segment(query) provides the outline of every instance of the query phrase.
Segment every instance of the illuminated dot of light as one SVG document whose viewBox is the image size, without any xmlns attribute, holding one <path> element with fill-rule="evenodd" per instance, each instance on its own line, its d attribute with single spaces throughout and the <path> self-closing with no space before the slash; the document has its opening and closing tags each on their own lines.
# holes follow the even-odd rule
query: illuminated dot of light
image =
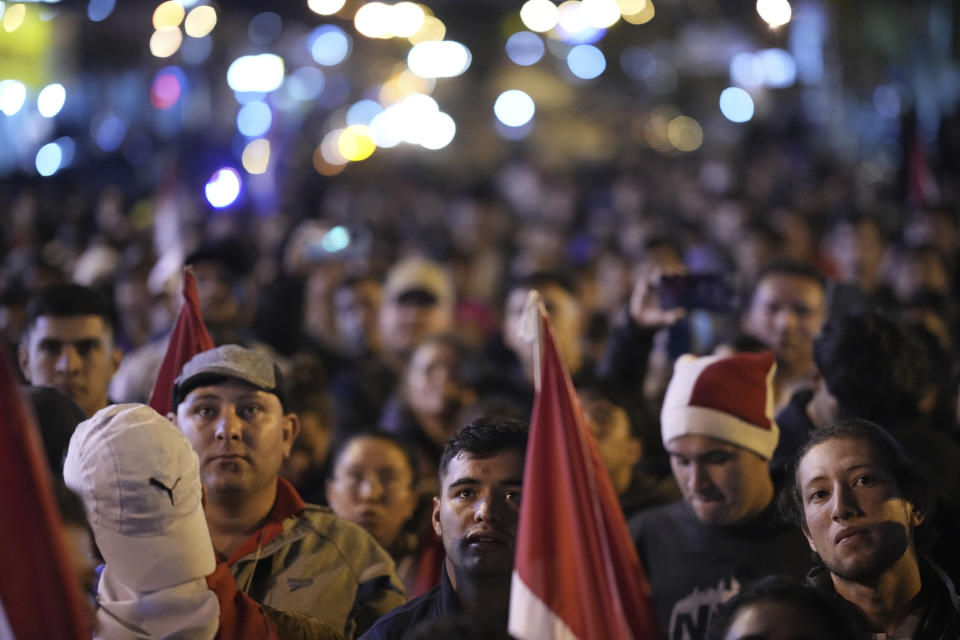
<svg viewBox="0 0 960 640">
<path fill-rule="evenodd" d="M 237 126 L 240 133 L 247 137 L 258 137 L 264 134 L 269 130 L 272 123 L 272 113 L 270 108 L 264 101 L 254 101 L 244 105 L 239 111 L 237 117 Z"/>
<path fill-rule="evenodd" d="M 567 57 L 567 63 L 570 70 L 575 76 L 584 79 L 592 79 L 597 77 L 602 74 L 606 67 L 606 61 L 604 55 L 599 49 L 592 45 L 586 44 L 582 44 L 576 46 L 571 49 Z"/>
<path fill-rule="evenodd" d="M 409 36 L 408 40 L 413 44 L 430 41 L 439 41 L 443 40 L 446 34 L 446 27 L 442 21 L 433 16 L 425 16 L 422 26 L 415 34 Z"/>
<path fill-rule="evenodd" d="M 150 39 L 149 47 L 151 52 L 155 57 L 164 58 L 172 56 L 179 48 L 182 42 L 182 34 L 178 26 L 163 28 L 154 32 Z"/>
<path fill-rule="evenodd" d="M 22 82 L 14 80 L 4 80 L 0 82 L 0 111 L 8 116 L 12 116 L 19 112 L 25 102 L 26 96 L 26 87 Z"/>
<path fill-rule="evenodd" d="M 99 22 L 105 20 L 113 11 L 115 7 L 115 0 L 91 0 L 87 8 L 87 17 L 93 22 Z"/>
<path fill-rule="evenodd" d="M 224 208 L 234 203 L 240 195 L 242 183 L 239 173 L 231 167 L 224 167 L 216 171 L 207 182 L 204 190 L 207 201 L 215 208 Z"/>
<path fill-rule="evenodd" d="M 750 95 L 744 90 L 738 87 L 729 87 L 720 94 L 719 104 L 722 114 L 729 120 L 733 122 L 740 123 L 749 121 L 754 116 L 754 103 Z"/>
<path fill-rule="evenodd" d="M 227 83 L 235 92 L 254 92 L 267 93 L 280 87 L 284 79 L 284 60 L 275 54 L 264 53 L 264 54 L 242 56 L 233 61 L 230 65 L 227 72 Z"/>
<path fill-rule="evenodd" d="M 351 52 L 352 44 L 350 37 L 341 29 L 334 25 L 324 25 L 315 29 L 307 39 L 310 52 L 313 59 L 319 64 L 326 66 L 335 66 L 347 58 Z"/>
<path fill-rule="evenodd" d="M 372 139 L 369 127 L 365 125 L 352 125 L 344 129 L 338 138 L 337 143 L 338 150 L 343 157 L 349 161 L 361 161 L 371 156 L 376 149 L 376 146 Z"/>
<path fill-rule="evenodd" d="M 507 55 L 511 61 L 520 66 L 528 66 L 537 63 L 543 56 L 545 51 L 545 47 L 541 38 L 534 33 L 527 31 L 520 31 L 510 36 L 507 41 L 505 46 Z"/>
<path fill-rule="evenodd" d="M 621 14 L 620 8 L 615 0 L 582 0 L 582 10 L 588 24 L 593 27 L 602 29 L 609 28 L 619 21 Z"/>
<path fill-rule="evenodd" d="M 345 4 L 345 0 L 308 0 L 308 8 L 312 11 L 320 15 L 332 15 L 337 13 Z"/>
<path fill-rule="evenodd" d="M 655 8 L 652 0 L 648 0 L 643 4 L 643 8 L 639 12 L 629 14 L 624 12 L 622 15 L 625 22 L 636 25 L 645 24 L 654 18 L 655 14 Z"/>
<path fill-rule="evenodd" d="M 354 24 L 357 31 L 368 38 L 392 38 L 391 23 L 391 7 L 381 2 L 368 2 L 359 8 L 354 18 Z"/>
<path fill-rule="evenodd" d="M 498 120 L 507 126 L 516 127 L 524 125 L 533 118 L 535 111 L 535 104 L 532 98 L 526 93 L 520 90 L 513 89 L 501 93 L 496 100 L 494 106 L 494 112 Z"/>
<path fill-rule="evenodd" d="M 432 117 L 429 123 L 421 133 L 419 144 L 423 147 L 429 150 L 438 150 L 448 146 L 455 136 L 456 130 L 456 126 L 455 122 L 451 116 L 442 112 L 436 112 Z"/>
<path fill-rule="evenodd" d="M 339 149 L 338 140 L 344 129 L 334 129 L 325 136 L 321 142 L 320 149 L 323 159 L 330 165 L 346 164 L 348 161 L 342 154 Z"/>
<path fill-rule="evenodd" d="M 776 28 L 784 25 L 788 23 L 792 16 L 792 11 L 790 3 L 786 0 L 757 0 L 756 5 L 757 12 L 764 21 L 772 28 Z"/>
<path fill-rule="evenodd" d="M 56 83 L 45 86 L 40 92 L 37 99 L 37 107 L 40 115 L 46 118 L 51 118 L 58 114 L 64 105 L 66 97 L 66 92 L 62 84 Z"/>
<path fill-rule="evenodd" d="M 408 55 L 407 62 L 410 71 L 424 78 L 455 77 L 460 75 L 468 69 L 472 60 L 472 56 L 468 48 L 458 42 L 448 41 L 430 41 L 417 44 L 412 47 Z"/>
<path fill-rule="evenodd" d="M 332 228 L 325 234 L 321 240 L 321 248 L 328 253 L 336 253 L 347 248 L 351 241 L 351 236 L 348 230 L 340 224 Z"/>
<path fill-rule="evenodd" d="M 286 80 L 290 96 L 297 100 L 306 102 L 311 101 L 321 94 L 325 86 L 325 76 L 322 70 L 312 67 L 302 67 L 291 74 Z"/>
<path fill-rule="evenodd" d="M 528 0 L 522 6 L 520 12 L 521 20 L 526 28 L 534 32 L 546 32 L 551 30 L 558 24 L 559 18 L 559 10 L 557 6 L 549 0 Z"/>
<path fill-rule="evenodd" d="M 2 23 L 4 30 L 8 32 L 12 32 L 18 29 L 24 21 L 26 14 L 26 6 L 21 3 L 17 3 L 9 6 L 3 14 Z"/>
<path fill-rule="evenodd" d="M 347 125 L 365 125 L 369 126 L 374 117 L 383 111 L 383 107 L 378 102 L 371 100 L 361 100 L 351 106 L 348 110 L 346 116 Z"/>
<path fill-rule="evenodd" d="M 648 0 L 616 0 L 620 12 L 622 16 L 634 15 L 639 13 L 645 9 L 648 2 Z"/>
<path fill-rule="evenodd" d="M 111 114 L 104 118 L 95 129 L 94 136 L 96 143 L 100 149 L 106 152 L 111 152 L 117 150 L 122 143 L 126 135 L 126 126 L 120 118 Z"/>
<path fill-rule="evenodd" d="M 166 110 L 172 108 L 178 101 L 181 95 L 182 89 L 182 72 L 171 67 L 167 67 L 156 74 L 152 83 L 150 96 L 151 102 L 155 107 L 161 110 Z"/>
<path fill-rule="evenodd" d="M 797 71 L 796 64 L 789 52 L 778 48 L 764 49 L 756 54 L 756 60 L 762 76 L 763 85 L 774 88 L 785 88 L 791 86 L 796 79 Z"/>
<path fill-rule="evenodd" d="M 35 158 L 35 165 L 38 172 L 41 176 L 47 177 L 53 175 L 61 168 L 63 160 L 63 151 L 59 145 L 55 142 L 44 144 L 38 151 Z"/>
<path fill-rule="evenodd" d="M 201 38 L 207 35 L 213 30 L 217 23 L 217 15 L 215 9 L 208 5 L 203 5 L 192 9 L 186 17 L 184 28 L 187 35 L 193 38 Z"/>
<path fill-rule="evenodd" d="M 667 129 L 667 136 L 672 145 L 681 151 L 687 152 L 696 150 L 702 145 L 703 139 L 703 132 L 699 123 L 693 118 L 686 116 L 678 116 L 670 120 Z"/>
<path fill-rule="evenodd" d="M 158 5 L 153 14 L 153 27 L 158 31 L 168 27 L 179 27 L 185 16 L 185 9 L 181 4 L 172 0 L 168 0 Z"/>
<path fill-rule="evenodd" d="M 419 31 L 423 24 L 426 16 L 422 8 L 413 2 L 403 1 L 392 6 L 390 13 L 390 18 L 392 25 L 390 29 L 393 36 L 398 37 L 407 38 L 414 35 Z"/>
<path fill-rule="evenodd" d="M 335 176 L 344 170 L 346 163 L 333 164 L 328 162 L 324 159 L 321 146 L 318 146 L 314 151 L 312 159 L 314 167 L 318 174 L 329 177 Z"/>
<path fill-rule="evenodd" d="M 244 149 L 242 155 L 242 164 L 245 170 L 251 174 L 261 174 L 266 172 L 269 164 L 270 154 L 270 144 L 268 140 L 262 138 L 251 141 Z"/>
</svg>

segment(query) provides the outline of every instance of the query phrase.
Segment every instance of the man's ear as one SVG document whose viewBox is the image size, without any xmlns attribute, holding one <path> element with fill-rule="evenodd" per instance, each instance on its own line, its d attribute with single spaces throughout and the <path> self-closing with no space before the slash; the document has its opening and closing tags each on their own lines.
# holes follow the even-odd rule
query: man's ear
<svg viewBox="0 0 960 640">
<path fill-rule="evenodd" d="M 440 500 L 438 496 L 433 496 L 433 509 L 431 519 L 434 531 L 437 536 L 442 536 L 442 529 L 440 521 Z"/>
<path fill-rule="evenodd" d="M 291 412 L 282 417 L 283 423 L 282 427 L 283 431 L 283 456 L 285 459 L 289 457 L 292 450 L 292 446 L 300 431 L 300 422 L 296 413 Z"/>
<path fill-rule="evenodd" d="M 22 344 L 18 345 L 17 351 L 18 361 L 22 374 L 29 384 L 30 381 L 29 370 L 29 351 L 26 345 Z"/>
</svg>

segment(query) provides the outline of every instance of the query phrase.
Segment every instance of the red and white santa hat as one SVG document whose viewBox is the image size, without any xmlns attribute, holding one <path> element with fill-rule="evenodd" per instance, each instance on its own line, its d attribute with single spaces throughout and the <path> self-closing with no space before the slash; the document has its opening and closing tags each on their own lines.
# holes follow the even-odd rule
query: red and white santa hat
<svg viewBox="0 0 960 640">
<path fill-rule="evenodd" d="M 678 359 L 666 393 L 661 413 L 662 438 L 664 443 L 680 436 L 692 434 L 713 437 L 755 452 L 766 460 L 771 458 L 779 440 L 779 429 L 774 419 L 774 401 L 773 380 L 776 368 L 775 359 L 771 352 L 699 357 L 687 354 Z"/>
</svg>

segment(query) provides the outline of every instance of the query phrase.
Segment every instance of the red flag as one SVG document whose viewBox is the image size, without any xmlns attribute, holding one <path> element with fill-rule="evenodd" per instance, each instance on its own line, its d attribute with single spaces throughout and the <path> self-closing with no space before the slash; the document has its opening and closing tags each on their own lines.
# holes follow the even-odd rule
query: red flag
<svg viewBox="0 0 960 640">
<path fill-rule="evenodd" d="M 4 349 L 0 347 L 0 509 L 5 521 L 0 542 L 0 602 L 14 637 L 23 640 L 35 638 L 81 640 L 90 633 L 84 630 L 79 581 L 69 563 L 66 543 L 61 534 L 63 525 L 55 502 L 50 474 L 37 429 L 20 393 L 17 379 Z"/>
<path fill-rule="evenodd" d="M 182 289 L 183 303 L 168 344 L 167 350 L 156 380 L 149 404 L 155 410 L 162 415 L 166 415 L 171 411 L 173 383 L 185 363 L 198 353 L 214 348 L 214 344 L 203 322 L 200 314 L 196 284 L 191 266 L 184 267 Z"/>
<path fill-rule="evenodd" d="M 539 385 L 534 404 L 524 478 L 518 536 L 511 590 L 509 632 L 519 640 L 575 639 L 659 639 L 647 583 L 616 496 L 582 412 L 571 379 L 559 357 L 554 338 L 542 310 L 537 313 L 542 335 L 542 356 L 539 360 Z"/>
</svg>

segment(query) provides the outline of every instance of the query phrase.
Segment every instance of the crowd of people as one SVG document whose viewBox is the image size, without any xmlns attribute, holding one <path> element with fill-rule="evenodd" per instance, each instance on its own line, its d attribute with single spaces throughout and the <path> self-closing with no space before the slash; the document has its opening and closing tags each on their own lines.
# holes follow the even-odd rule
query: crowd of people
<svg viewBox="0 0 960 640">
<path fill-rule="evenodd" d="M 138 224 L 116 191 L 106 190 L 90 208 L 93 233 L 80 233 L 82 214 L 53 227 L 44 194 L 23 190 L 10 204 L 14 222 L 2 235 L 0 329 L 22 372 L 52 471 L 83 501 L 88 525 L 65 513 L 80 539 L 82 577 L 95 588 L 88 624 L 97 637 L 366 638 L 507 637 L 510 583 L 537 362 L 523 324 L 529 291 L 538 291 L 640 558 L 663 638 L 960 638 L 960 608 L 953 583 L 960 574 L 960 438 L 956 341 L 960 219 L 950 204 L 893 208 L 854 171 L 824 172 L 784 153 L 767 148 L 738 175 L 724 162 L 658 163 L 646 174 L 620 166 L 559 176 L 517 160 L 504 167 L 493 182 L 451 193 L 413 178 L 406 184 L 331 186 L 317 201 L 320 216 L 214 216 L 200 225 L 182 215 L 175 248 L 162 245 L 158 224 Z M 200 312 L 216 347 L 193 356 L 177 374 L 166 417 L 147 407 L 179 304 L 179 277 L 185 264 L 196 277 Z M 672 307 L 667 282 L 710 285 Z"/>
</svg>

